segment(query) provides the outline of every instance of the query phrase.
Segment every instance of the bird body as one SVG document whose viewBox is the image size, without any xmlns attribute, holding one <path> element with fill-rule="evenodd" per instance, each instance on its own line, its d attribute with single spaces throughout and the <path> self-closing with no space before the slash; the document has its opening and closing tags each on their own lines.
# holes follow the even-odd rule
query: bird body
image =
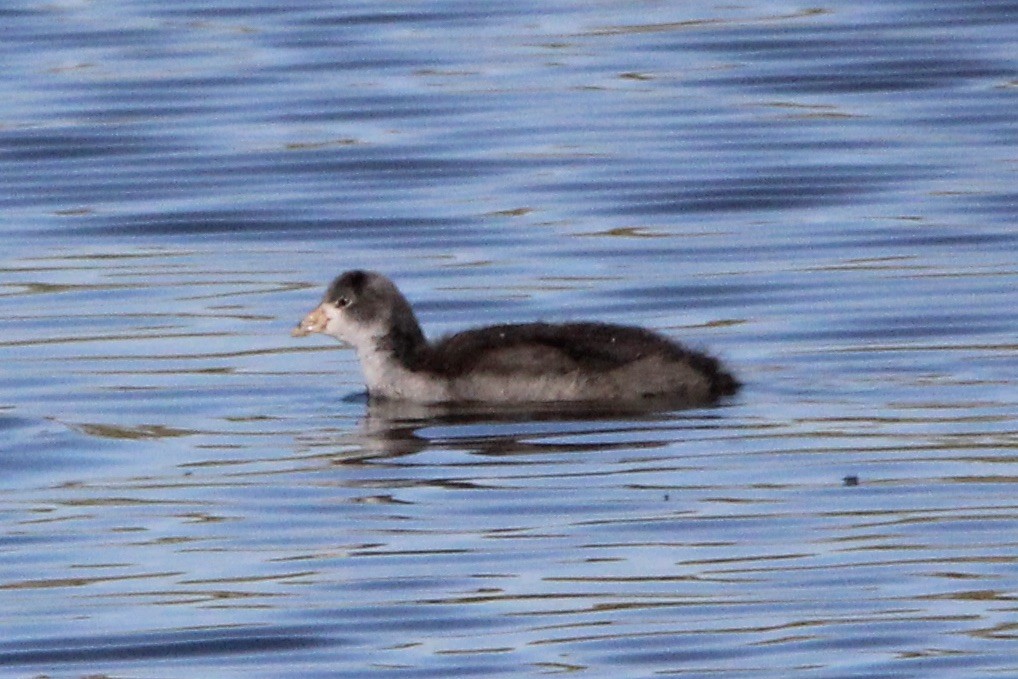
<svg viewBox="0 0 1018 679">
<path fill-rule="evenodd" d="M 389 278 L 375 272 L 349 271 L 334 279 L 320 305 L 303 319 L 293 332 L 296 337 L 321 332 L 348 343 L 356 349 L 370 397 L 412 401 L 422 403 L 473 402 L 500 403 L 553 402 L 627 402 L 666 396 L 689 405 L 709 404 L 738 390 L 739 384 L 715 358 L 687 348 L 655 332 L 637 327 L 594 322 L 505 324 L 459 332 L 429 344 L 409 303 Z"/>
</svg>

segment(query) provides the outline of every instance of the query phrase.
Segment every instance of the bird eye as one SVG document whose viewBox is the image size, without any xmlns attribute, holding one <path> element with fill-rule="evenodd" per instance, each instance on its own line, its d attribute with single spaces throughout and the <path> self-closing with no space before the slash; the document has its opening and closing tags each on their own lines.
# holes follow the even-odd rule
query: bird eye
<svg viewBox="0 0 1018 679">
<path fill-rule="evenodd" d="M 340 297 L 335 301 L 336 307 L 343 308 L 349 305 L 349 300 L 344 297 Z"/>
</svg>

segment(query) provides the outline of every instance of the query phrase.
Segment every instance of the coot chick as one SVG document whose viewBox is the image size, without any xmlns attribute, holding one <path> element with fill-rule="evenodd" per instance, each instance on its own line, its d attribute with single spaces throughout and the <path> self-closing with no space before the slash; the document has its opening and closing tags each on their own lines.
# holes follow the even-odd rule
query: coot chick
<svg viewBox="0 0 1018 679">
<path fill-rule="evenodd" d="M 505 324 L 460 332 L 429 344 L 409 303 L 392 281 L 380 273 L 356 270 L 343 273 L 331 283 L 320 305 L 306 316 L 292 332 L 295 338 L 321 332 L 355 347 L 370 397 L 429 403 L 629 402 L 666 397 L 679 404 L 691 406 L 709 404 L 736 392 L 741 384 L 713 357 L 689 349 L 661 335 L 642 328 L 594 322 Z"/>
</svg>

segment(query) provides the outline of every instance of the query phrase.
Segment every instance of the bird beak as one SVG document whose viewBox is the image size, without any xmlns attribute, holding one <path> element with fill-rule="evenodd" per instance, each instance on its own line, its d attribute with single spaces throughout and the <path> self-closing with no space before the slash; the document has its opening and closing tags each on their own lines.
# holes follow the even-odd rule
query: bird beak
<svg viewBox="0 0 1018 679">
<path fill-rule="evenodd" d="M 292 330 L 291 336 L 296 337 L 304 337 L 310 334 L 324 332 L 328 321 L 328 317 L 323 304 L 318 307 L 305 316 L 303 320 Z"/>
</svg>

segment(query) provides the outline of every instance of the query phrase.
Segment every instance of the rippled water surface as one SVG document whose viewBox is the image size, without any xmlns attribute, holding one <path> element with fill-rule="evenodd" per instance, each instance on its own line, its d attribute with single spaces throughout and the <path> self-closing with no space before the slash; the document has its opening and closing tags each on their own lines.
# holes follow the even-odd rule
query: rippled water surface
<svg viewBox="0 0 1018 679">
<path fill-rule="evenodd" d="M 0 8 L 5 90 L 0 102 L 0 356 L 0 671 L 6 676 L 217 677 L 452 676 L 1003 677 L 1018 675 L 1018 124 L 1018 4 L 1003 2 L 720 3 L 610 2 L 43 2 L 19 1 Z M 675 411 L 434 410 L 366 404 L 353 352 L 319 337 L 295 341 L 288 331 L 343 268 L 381 269 L 399 282 L 432 336 L 479 323 L 592 318 L 649 326 L 721 355 L 747 385 L 738 396 L 714 408 Z"/>
</svg>

